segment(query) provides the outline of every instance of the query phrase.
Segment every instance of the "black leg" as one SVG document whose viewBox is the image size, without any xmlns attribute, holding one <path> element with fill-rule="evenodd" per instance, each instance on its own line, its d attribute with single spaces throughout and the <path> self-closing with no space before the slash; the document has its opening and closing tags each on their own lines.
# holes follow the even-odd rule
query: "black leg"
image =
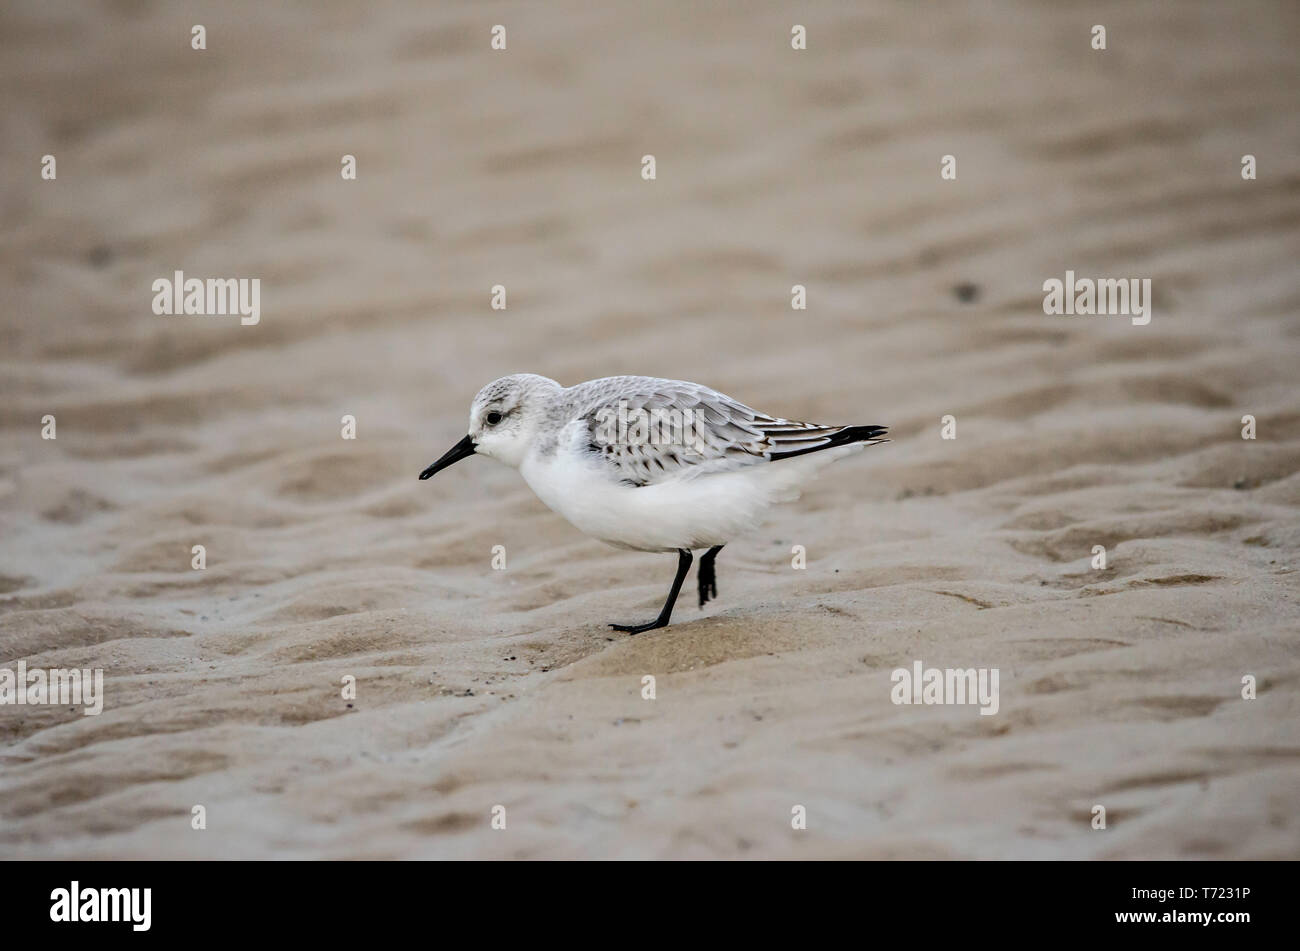
<svg viewBox="0 0 1300 951">
<path fill-rule="evenodd" d="M 630 625 L 610 624 L 612 628 L 634 635 L 638 633 L 663 627 L 668 625 L 674 605 L 685 577 L 692 563 L 693 557 L 689 550 L 679 549 L 679 561 L 676 575 L 667 599 L 657 619 L 648 623 L 637 625 Z"/>
<path fill-rule="evenodd" d="M 714 567 L 714 561 L 718 552 L 725 546 L 719 545 L 711 548 L 701 557 L 697 574 L 698 580 L 699 604 L 701 609 L 710 598 L 717 596 L 716 577 Z"/>
</svg>

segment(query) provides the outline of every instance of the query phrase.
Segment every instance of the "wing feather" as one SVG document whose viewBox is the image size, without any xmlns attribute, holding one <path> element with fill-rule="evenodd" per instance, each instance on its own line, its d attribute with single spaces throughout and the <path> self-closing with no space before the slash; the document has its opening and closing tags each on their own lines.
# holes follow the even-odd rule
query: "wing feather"
<svg viewBox="0 0 1300 951">
<path fill-rule="evenodd" d="M 707 387 L 684 381 L 628 376 L 595 380 L 570 388 L 565 407 L 572 423 L 565 428 L 574 444 L 589 453 L 593 464 L 603 467 L 613 479 L 636 487 L 757 465 L 853 442 L 878 443 L 886 432 L 885 427 L 821 425 L 769 416 Z"/>
</svg>

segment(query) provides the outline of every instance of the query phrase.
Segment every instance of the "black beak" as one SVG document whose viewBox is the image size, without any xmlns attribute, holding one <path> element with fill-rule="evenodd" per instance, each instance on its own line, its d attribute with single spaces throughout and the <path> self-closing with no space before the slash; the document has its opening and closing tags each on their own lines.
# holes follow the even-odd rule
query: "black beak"
<svg viewBox="0 0 1300 951">
<path fill-rule="evenodd" d="M 460 460 L 474 454 L 476 450 L 475 444 L 470 436 L 467 435 L 439 459 L 420 473 L 419 480 L 425 480 Z"/>
</svg>

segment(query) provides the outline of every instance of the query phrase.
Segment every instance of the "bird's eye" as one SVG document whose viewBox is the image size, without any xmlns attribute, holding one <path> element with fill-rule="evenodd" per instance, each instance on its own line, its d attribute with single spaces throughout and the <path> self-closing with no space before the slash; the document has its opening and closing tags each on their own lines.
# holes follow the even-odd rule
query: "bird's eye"
<svg viewBox="0 0 1300 951">
<path fill-rule="evenodd" d="M 501 422 L 503 416 L 500 412 L 492 411 L 487 414 L 486 421 L 488 425 L 496 425 Z"/>
</svg>

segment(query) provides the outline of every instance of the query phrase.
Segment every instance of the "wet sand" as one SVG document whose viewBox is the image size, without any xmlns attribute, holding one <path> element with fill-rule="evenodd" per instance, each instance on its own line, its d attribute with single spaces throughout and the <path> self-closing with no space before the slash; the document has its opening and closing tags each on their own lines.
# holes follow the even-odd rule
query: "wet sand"
<svg viewBox="0 0 1300 951">
<path fill-rule="evenodd" d="M 0 77 L 6 90 L 0 170 L 0 381 L 0 666 L 104 668 L 105 711 L 95 718 L 63 707 L 0 707 L 0 856 L 19 858 L 482 857 L 1281 858 L 1300 853 L 1300 603 L 1300 277 L 1299 9 L 1288 3 L 943 4 L 923 12 L 895 3 L 804 4 L 797 21 L 779 4 L 582 5 L 266 4 L 28 3 L 0 10 Z M 571 383 L 621 372 L 700 380 L 762 410 L 811 421 L 889 424 L 894 441 L 833 465 L 799 500 L 718 557 L 719 599 L 697 610 L 690 580 L 670 628 L 628 639 L 605 625 L 653 616 L 672 576 L 672 557 L 612 551 L 551 514 L 509 469 L 475 458 L 421 484 L 415 475 L 463 434 L 470 398 L 487 380 L 521 370 Z M 1065 274 L 1152 279 L 1152 322 L 1044 315 L 1042 283 Z M 260 278 L 262 319 L 155 316 L 150 283 L 179 269 L 195 276 Z M 893 704 L 890 673 L 915 663 L 1000 669 L 1000 710 Z M 1108 26 L 1108 50 L 1089 49 L 1092 23 Z M 808 50 L 790 50 L 792 23 L 808 27 Z M 807 285 L 808 310 L 790 310 L 791 285 Z M 207 26 L 207 50 L 189 49 L 192 23 Z M 495 23 L 507 25 L 507 51 L 488 48 Z M 39 179 L 43 154 L 57 156 L 57 180 Z M 1258 157 L 1258 180 L 1240 178 L 1244 153 Z M 641 180 L 641 155 L 656 155 L 657 180 Z M 942 155 L 957 157 L 957 180 L 940 180 Z M 507 310 L 490 309 L 492 285 L 507 286 Z M 357 156 L 357 180 L 340 178 L 342 155 Z M 792 806 L 807 807 L 807 830 L 791 830 Z M 207 830 L 190 829 L 193 805 L 206 806 Z M 1258 699 L 1242 700 L 1242 676 L 1258 678 Z"/>
</svg>

